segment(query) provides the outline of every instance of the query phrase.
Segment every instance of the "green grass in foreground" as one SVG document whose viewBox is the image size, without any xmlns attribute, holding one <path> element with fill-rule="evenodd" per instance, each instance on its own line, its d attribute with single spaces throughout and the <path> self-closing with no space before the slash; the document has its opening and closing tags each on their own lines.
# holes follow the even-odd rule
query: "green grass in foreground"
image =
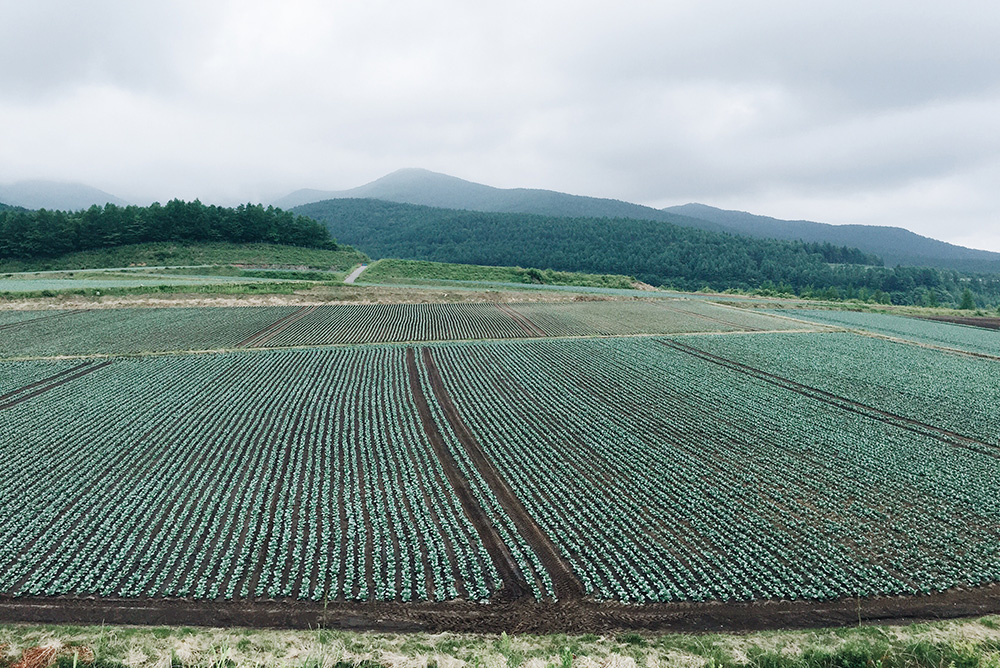
<svg viewBox="0 0 1000 668">
<path fill-rule="evenodd" d="M 374 262 L 361 276 L 358 282 L 385 283 L 418 280 L 498 282 L 631 289 L 636 280 L 632 277 L 608 274 L 590 274 L 510 267 L 499 267 L 391 259 L 384 259 Z"/>
<path fill-rule="evenodd" d="M 981 619 L 890 627 L 870 626 L 852 628 L 753 633 L 744 635 L 711 634 L 707 635 L 626 633 L 613 636 L 585 635 L 553 635 L 391 634 L 346 632 L 326 630 L 292 631 L 237 629 L 196 629 L 183 627 L 59 626 L 15 625 L 0 626 L 0 666 L 13 664 L 28 648 L 43 646 L 58 648 L 60 665 L 72 665 L 73 648 L 89 647 L 96 657 L 95 666 L 271 666 L 397 668 L 449 667 L 570 668 L 673 666 L 690 668 L 1000 668 L 1000 617 L 985 617 Z"/>
<path fill-rule="evenodd" d="M 179 266 L 236 264 L 257 267 L 306 267 L 312 269 L 346 271 L 357 264 L 367 261 L 367 256 L 348 246 L 343 246 L 336 251 L 271 244 L 197 243 L 190 244 L 162 242 L 122 246 L 67 254 L 53 258 L 30 260 L 0 260 L 0 273 L 58 270 L 74 270 L 112 267 L 147 266 Z"/>
</svg>

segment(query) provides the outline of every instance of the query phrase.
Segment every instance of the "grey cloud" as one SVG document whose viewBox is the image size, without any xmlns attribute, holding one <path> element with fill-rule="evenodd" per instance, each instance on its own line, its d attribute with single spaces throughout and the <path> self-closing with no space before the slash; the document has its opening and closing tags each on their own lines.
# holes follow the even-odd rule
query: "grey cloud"
<svg viewBox="0 0 1000 668">
<path fill-rule="evenodd" d="M 503 187 L 534 186 L 662 205 L 691 200 L 772 208 L 758 213 L 816 218 L 832 222 L 903 224 L 920 216 L 908 203 L 920 189 L 944 193 L 926 206 L 936 211 L 947 194 L 978 202 L 940 230 L 942 234 L 997 238 L 1000 228 L 987 212 L 1000 209 L 1000 195 L 985 174 L 1000 160 L 1000 9 L 982 0 L 947 6 L 927 1 L 838 2 L 649 0 L 470 3 L 459 0 L 346 2 L 254 0 L 211 3 L 46 0 L 0 6 L 0 181 L 39 177 L 81 180 L 133 200 L 191 197 L 227 202 L 304 187 L 346 189 L 404 166 L 423 167 Z"/>
</svg>

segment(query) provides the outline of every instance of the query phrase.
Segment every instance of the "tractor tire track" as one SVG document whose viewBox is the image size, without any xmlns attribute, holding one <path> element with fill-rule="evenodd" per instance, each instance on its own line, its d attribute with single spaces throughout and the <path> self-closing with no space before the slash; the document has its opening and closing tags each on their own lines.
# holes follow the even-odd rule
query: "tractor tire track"
<svg viewBox="0 0 1000 668">
<path fill-rule="evenodd" d="M 983 441 L 954 432 L 914 419 L 892 413 L 816 388 L 713 354 L 674 340 L 661 340 L 660 343 L 678 351 L 775 385 L 829 405 L 895 426 L 928 437 L 934 438 L 951 446 L 968 448 L 983 454 L 983 448 L 993 451 L 994 456 L 1000 456 L 996 444 Z"/>
<path fill-rule="evenodd" d="M 582 598 L 584 594 L 583 584 L 573 572 L 569 564 L 563 559 L 555 545 L 530 514 L 507 482 L 489 459 L 474 436 L 465 424 L 446 390 L 429 348 L 423 348 L 423 361 L 436 399 L 467 454 L 520 533 L 533 549 L 552 579 L 555 596 L 560 600 L 572 600 Z"/>
<path fill-rule="evenodd" d="M 529 337 L 547 337 L 548 335 L 532 321 L 526 316 L 518 312 L 508 305 L 497 303 L 496 307 L 516 321 L 516 322 Z"/>
<path fill-rule="evenodd" d="M 503 583 L 500 593 L 501 600 L 517 600 L 530 595 L 530 590 L 525 579 L 508 547 L 503 541 L 489 517 L 476 498 L 468 481 L 462 473 L 443 439 L 431 413 L 430 408 L 421 386 L 414 348 L 408 348 L 406 352 L 406 362 L 411 391 L 424 430 L 447 478 L 460 502 L 465 513 L 477 531 Z"/>
<path fill-rule="evenodd" d="M 0 410 L 4 410 L 35 397 L 90 373 L 97 371 L 112 364 L 114 360 L 108 360 L 98 364 L 87 363 L 81 366 L 85 368 L 42 387 L 27 394 L 0 404 Z M 80 369 L 80 367 L 74 367 L 74 369 Z"/>
<path fill-rule="evenodd" d="M 290 325 L 304 317 L 318 307 L 314 305 L 312 306 L 304 306 L 290 314 L 281 318 L 242 341 L 236 344 L 236 348 L 260 347 L 277 335 L 287 329 Z"/>
<path fill-rule="evenodd" d="M 54 381 L 61 377 L 79 370 L 93 363 L 92 361 L 87 361 L 80 364 L 64 370 L 57 373 L 4 394 L 0 395 L 0 403 L 35 387 L 38 387 Z"/>
<path fill-rule="evenodd" d="M 17 322 L 0 325 L 0 331 L 8 329 L 31 325 L 43 321 L 62 318 L 85 312 L 89 309 L 79 309 L 77 310 L 66 311 L 50 315 L 43 316 Z"/>
</svg>

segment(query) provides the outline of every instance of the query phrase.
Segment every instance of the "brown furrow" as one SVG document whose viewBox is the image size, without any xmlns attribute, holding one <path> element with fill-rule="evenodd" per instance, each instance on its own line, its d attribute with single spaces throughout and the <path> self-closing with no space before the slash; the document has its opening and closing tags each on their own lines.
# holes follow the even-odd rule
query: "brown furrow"
<svg viewBox="0 0 1000 668">
<path fill-rule="evenodd" d="M 821 402 L 899 427 L 922 435 L 931 437 L 953 446 L 960 447 L 977 446 L 996 449 L 997 445 L 966 436 L 914 419 L 892 413 L 816 388 L 722 357 L 670 339 L 659 343 L 679 351 L 756 378 L 798 393 Z M 979 447 L 971 447 L 977 452 L 982 452 Z"/>
<path fill-rule="evenodd" d="M 431 413 L 430 408 L 421 386 L 414 348 L 408 348 L 406 352 L 406 362 L 411 391 L 424 430 L 448 480 L 461 504 L 466 515 L 475 527 L 504 584 L 499 595 L 502 600 L 514 600 L 528 596 L 530 592 L 526 581 L 507 545 L 503 541 L 489 517 L 472 491 L 471 485 L 462 473 L 444 441 Z"/>
<path fill-rule="evenodd" d="M 475 437 L 465 424 L 445 387 L 429 348 L 423 348 L 423 360 L 434 395 L 465 451 L 523 537 L 533 549 L 552 578 L 555 595 L 560 601 L 581 598 L 584 593 L 583 585 L 560 554 L 555 545 L 530 514 L 507 482 L 489 459 Z"/>
<path fill-rule="evenodd" d="M 76 373 L 56 381 L 39 389 L 0 405 L 0 410 L 8 409 L 20 403 L 28 400 L 64 384 L 72 381 L 78 378 L 108 366 L 112 364 L 113 360 L 109 360 L 95 365 L 91 365 Z"/>
<path fill-rule="evenodd" d="M 62 371 L 40 380 L 21 387 L 0 396 L 0 401 L 13 397 L 32 388 L 52 382 L 65 375 L 79 370 L 94 362 L 91 360 Z"/>
</svg>

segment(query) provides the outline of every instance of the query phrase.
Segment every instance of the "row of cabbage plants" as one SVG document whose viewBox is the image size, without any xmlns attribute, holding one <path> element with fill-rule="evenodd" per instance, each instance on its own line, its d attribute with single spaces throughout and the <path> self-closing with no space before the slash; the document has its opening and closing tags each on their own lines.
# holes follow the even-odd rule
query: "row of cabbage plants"
<svg viewBox="0 0 1000 668">
<path fill-rule="evenodd" d="M 40 356 L 104 354 L 127 354 L 231 348 L 284 316 L 294 313 L 299 307 L 282 307 L 143 308 L 113 308 L 74 312 L 63 317 L 49 317 L 24 320 L 4 330 L 0 340 L 0 358 Z"/>
<path fill-rule="evenodd" d="M 486 303 L 451 304 L 365 304 L 321 306 L 289 326 L 269 341 L 268 347 L 286 346 L 446 340 L 513 338 L 525 337 L 525 333 L 515 320 L 492 304 Z"/>
<path fill-rule="evenodd" d="M 996 446 L 1000 445 L 1000 361 L 953 354 L 918 346 L 844 332 L 803 336 L 795 334 L 757 334 L 744 337 L 684 337 L 683 342 L 699 349 L 881 410 L 936 426 Z"/>
<path fill-rule="evenodd" d="M 858 312 L 834 310 L 797 310 L 774 311 L 774 312 L 818 323 L 866 331 L 925 344 L 996 356 L 1000 356 L 1000 331 L 971 326 L 926 320 L 883 313 Z"/>
<path fill-rule="evenodd" d="M 591 595 L 626 601 L 814 599 L 927 592 L 1000 580 L 1000 484 L 995 476 L 997 453 L 958 448 L 850 411 L 834 409 L 815 400 L 671 349 L 650 338 L 608 340 L 500 342 L 435 347 L 443 378 L 462 415 L 533 516 L 558 545 Z M 823 339 L 816 338 L 815 354 L 824 355 Z"/>
<path fill-rule="evenodd" d="M 666 334 L 692 332 L 720 332 L 754 330 L 797 329 L 806 327 L 784 319 L 757 312 L 713 305 L 700 300 L 651 299 L 642 301 L 602 301 L 570 303 L 511 304 L 512 309 L 527 317 L 550 336 L 628 335 L 645 334 Z"/>
<path fill-rule="evenodd" d="M 403 348 L 343 349 L 316 351 L 273 351 L 123 360 L 0 412 L 0 433 L 18 435 L 0 440 L 0 517 L 0 592 L 13 595 L 165 596 L 216 599 L 408 600 L 487 599 L 500 589 L 499 575 L 446 480 L 420 423 L 407 378 Z"/>
</svg>

